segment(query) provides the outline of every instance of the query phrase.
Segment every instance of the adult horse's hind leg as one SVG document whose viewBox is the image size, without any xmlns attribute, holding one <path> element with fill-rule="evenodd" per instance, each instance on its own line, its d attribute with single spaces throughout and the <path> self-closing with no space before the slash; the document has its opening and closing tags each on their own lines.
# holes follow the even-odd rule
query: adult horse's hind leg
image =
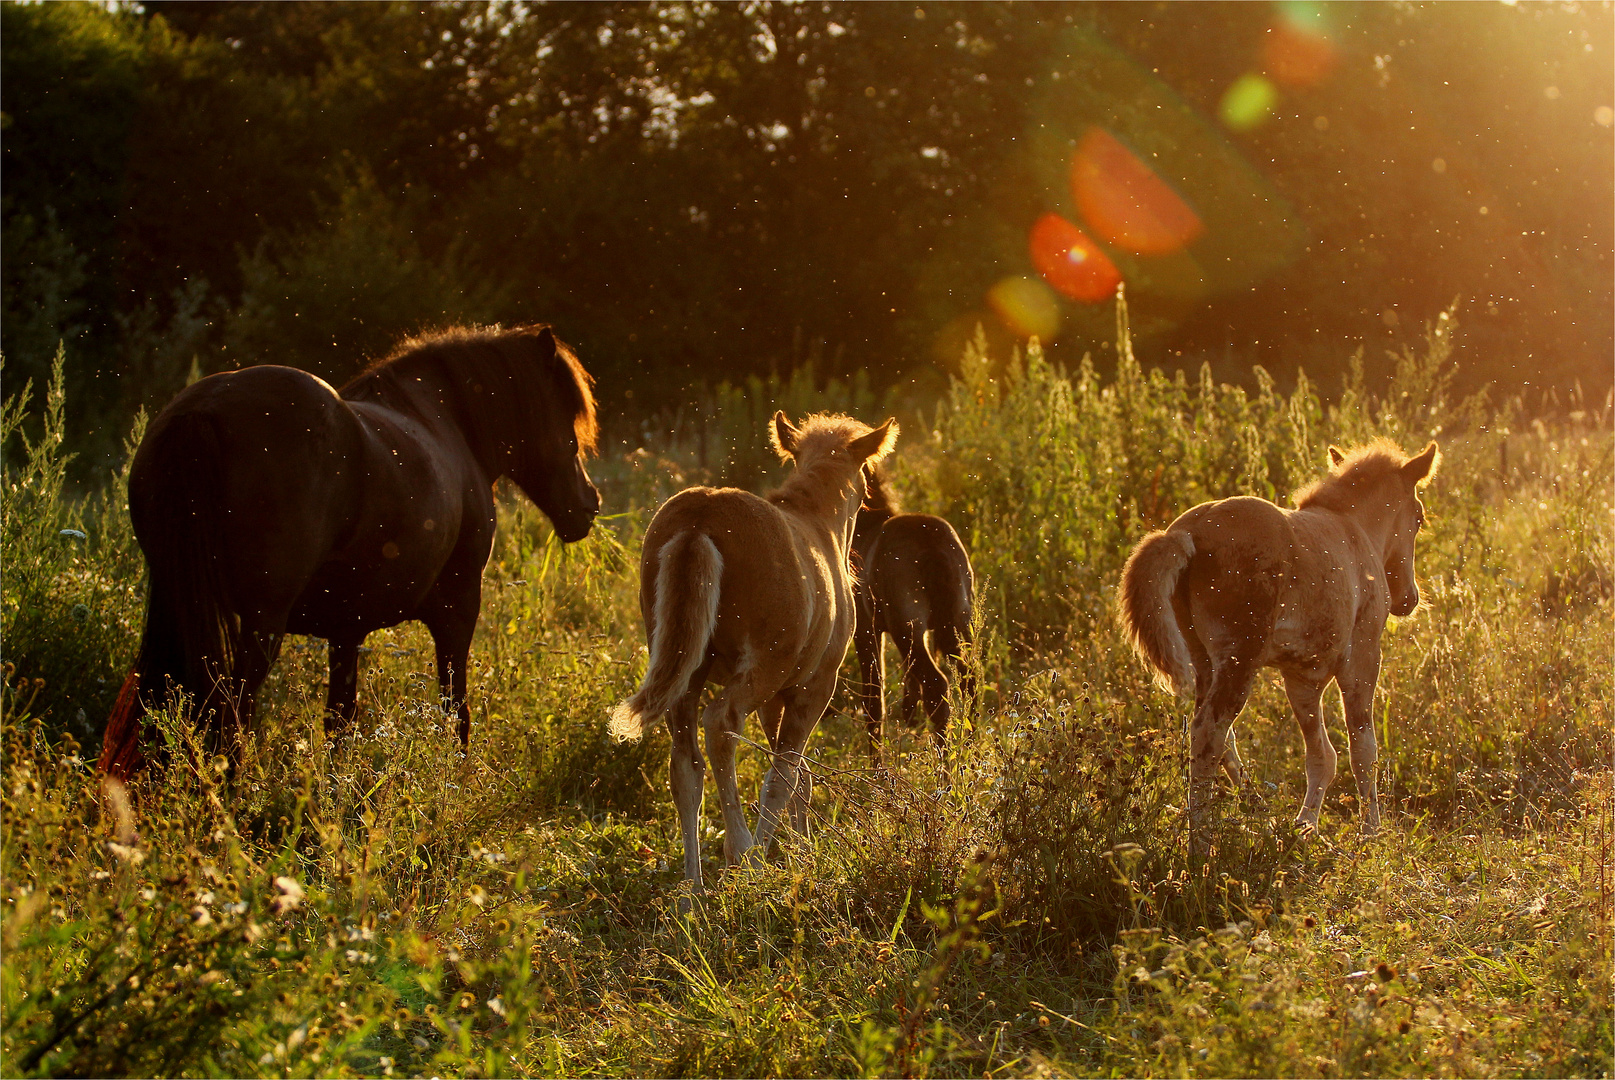
<svg viewBox="0 0 1615 1080">
<path fill-rule="evenodd" d="M 328 644 L 329 678 L 326 709 L 323 721 L 325 733 L 328 739 L 348 729 L 356 717 L 356 698 L 359 638 L 331 639 Z"/>
<path fill-rule="evenodd" d="M 1190 748 L 1189 824 L 1191 856 L 1204 853 L 1206 847 L 1203 828 L 1206 809 L 1214 794 L 1215 776 L 1225 763 L 1229 730 L 1248 699 L 1258 668 L 1252 657 L 1235 655 L 1226 659 L 1214 669 L 1209 685 L 1198 703 L 1190 730 Z"/>
<path fill-rule="evenodd" d="M 215 721 L 219 737 L 218 751 L 224 753 L 233 765 L 239 762 L 246 737 L 253 725 L 256 709 L 256 696 L 267 676 L 269 669 L 279 654 L 284 635 L 277 631 L 245 630 L 240 636 L 235 674 L 222 707 L 217 712 Z"/>
<path fill-rule="evenodd" d="M 428 614 L 423 618 L 434 640 L 436 664 L 443 709 L 457 718 L 457 735 L 462 749 L 468 748 L 471 718 L 467 697 L 468 689 L 467 667 L 471 640 L 474 632 L 480 599 L 475 597 L 467 612 L 464 605 Z"/>
<path fill-rule="evenodd" d="M 1285 672 L 1285 690 L 1306 745 L 1307 794 L 1295 821 L 1297 825 L 1310 830 L 1317 827 L 1323 801 L 1337 770 L 1337 754 L 1330 740 L 1321 715 L 1321 696 L 1325 683 L 1302 675 Z"/>
</svg>

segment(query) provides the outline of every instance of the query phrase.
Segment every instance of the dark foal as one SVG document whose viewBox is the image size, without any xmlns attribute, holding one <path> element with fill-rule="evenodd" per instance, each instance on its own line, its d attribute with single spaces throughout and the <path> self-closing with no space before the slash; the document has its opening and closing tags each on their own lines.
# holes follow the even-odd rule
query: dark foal
<svg viewBox="0 0 1615 1080">
<path fill-rule="evenodd" d="M 879 764 L 883 739 L 884 701 L 884 655 L 881 634 L 891 634 L 904 663 L 902 722 L 912 725 L 917 706 L 923 705 L 939 745 L 944 741 L 950 711 L 947 699 L 948 682 L 931 651 L 952 659 L 959 670 L 960 686 L 966 697 L 974 695 L 974 678 L 961 662 L 961 646 L 971 640 L 974 579 L 968 554 L 950 523 L 931 514 L 900 513 L 882 471 L 873 465 L 865 470 L 867 495 L 856 520 L 852 550 L 853 568 L 857 579 L 855 647 L 863 679 L 862 692 L 873 763 Z"/>
<path fill-rule="evenodd" d="M 327 730 L 341 729 L 355 717 L 358 648 L 367 633 L 415 618 L 433 634 L 444 705 L 457 716 L 459 741 L 469 741 L 466 662 L 479 611 L 482 574 L 495 532 L 494 481 L 507 476 L 545 512 L 564 542 L 587 536 L 600 503 L 582 462 L 597 433 L 590 377 L 547 327 L 454 329 L 411 340 L 337 391 L 310 373 L 269 364 L 207 377 L 180 393 L 154 421 L 131 463 L 129 512 L 151 576 L 140 656 L 109 719 L 100 768 L 123 779 L 142 768 L 143 717 L 176 690 L 187 696 L 193 722 L 208 728 L 211 746 L 235 758 L 252 721 L 255 697 L 287 633 L 312 634 L 330 641 Z"/>
</svg>

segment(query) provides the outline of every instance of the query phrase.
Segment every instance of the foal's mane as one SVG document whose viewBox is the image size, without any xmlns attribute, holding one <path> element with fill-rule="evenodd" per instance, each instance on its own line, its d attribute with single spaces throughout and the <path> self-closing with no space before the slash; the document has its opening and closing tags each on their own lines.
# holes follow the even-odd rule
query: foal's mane
<svg viewBox="0 0 1615 1080">
<path fill-rule="evenodd" d="M 536 323 L 508 328 L 497 326 L 454 326 L 415 335 L 402 340 L 392 352 L 369 365 L 341 388 L 343 393 L 356 384 L 414 360 L 433 361 L 449 372 L 460 373 L 495 359 L 506 365 L 530 362 L 538 338 L 548 330 L 555 342 L 555 354 L 547 372 L 566 406 L 570 408 L 579 448 L 589 453 L 597 449 L 599 429 L 592 380 L 571 348 L 554 335 L 548 324 Z"/>
<path fill-rule="evenodd" d="M 842 447 L 873 430 L 858 420 L 842 414 L 813 414 L 803 418 L 797 429 L 795 454 L 789 454 L 779 446 L 775 429 L 770 424 L 770 440 L 783 459 L 794 457 L 798 467 L 782 486 L 767 494 L 766 498 L 775 504 L 788 505 L 795 504 L 821 512 L 832 506 L 843 490 L 830 478 L 841 469 L 830 455 L 803 454 L 816 444 L 828 443 L 833 447 Z M 811 458 L 805 465 L 802 460 L 804 456 Z"/>
<path fill-rule="evenodd" d="M 1345 512 L 1355 505 L 1363 494 L 1400 470 L 1410 459 L 1391 440 L 1381 437 L 1350 451 L 1339 465 L 1333 467 L 1330 474 L 1295 492 L 1295 503 L 1298 509 L 1317 508 Z"/>
</svg>

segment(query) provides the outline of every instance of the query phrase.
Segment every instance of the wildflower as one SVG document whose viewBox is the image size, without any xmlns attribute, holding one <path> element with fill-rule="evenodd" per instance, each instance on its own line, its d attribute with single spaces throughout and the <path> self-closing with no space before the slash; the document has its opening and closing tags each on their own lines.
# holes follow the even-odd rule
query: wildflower
<svg viewBox="0 0 1615 1080">
<path fill-rule="evenodd" d="M 199 928 L 211 925 L 213 921 L 211 914 L 205 906 L 199 904 L 191 909 L 190 914 L 193 924 Z"/>
<path fill-rule="evenodd" d="M 115 841 L 108 841 L 106 846 L 109 852 L 120 861 L 128 863 L 133 866 L 138 866 L 144 861 L 145 855 L 138 848 L 128 845 L 121 844 Z"/>
<path fill-rule="evenodd" d="M 271 905 L 276 914 L 283 914 L 289 911 L 297 909 L 305 898 L 304 890 L 296 880 L 285 876 L 277 876 L 274 880 L 274 885 L 280 893 L 272 900 Z"/>
<path fill-rule="evenodd" d="M 501 997 L 496 995 L 487 1002 L 488 1008 L 496 1014 L 502 1017 L 507 1016 L 507 1011 Z"/>
</svg>

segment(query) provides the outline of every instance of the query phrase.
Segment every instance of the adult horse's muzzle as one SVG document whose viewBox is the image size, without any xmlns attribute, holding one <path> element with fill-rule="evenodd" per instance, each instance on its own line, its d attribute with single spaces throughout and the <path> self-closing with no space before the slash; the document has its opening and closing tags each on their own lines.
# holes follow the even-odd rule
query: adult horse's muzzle
<svg viewBox="0 0 1615 1080">
<path fill-rule="evenodd" d="M 1391 613 L 1399 618 L 1403 618 L 1411 614 L 1418 606 L 1421 599 L 1416 585 L 1412 585 L 1405 593 L 1400 591 L 1391 600 Z"/>
<path fill-rule="evenodd" d="M 588 535 L 601 506 L 600 493 L 588 476 L 582 465 L 579 461 L 575 467 L 573 488 L 562 501 L 564 506 L 556 509 L 546 508 L 547 513 L 557 534 L 563 542 L 572 543 L 583 539 Z"/>
</svg>

